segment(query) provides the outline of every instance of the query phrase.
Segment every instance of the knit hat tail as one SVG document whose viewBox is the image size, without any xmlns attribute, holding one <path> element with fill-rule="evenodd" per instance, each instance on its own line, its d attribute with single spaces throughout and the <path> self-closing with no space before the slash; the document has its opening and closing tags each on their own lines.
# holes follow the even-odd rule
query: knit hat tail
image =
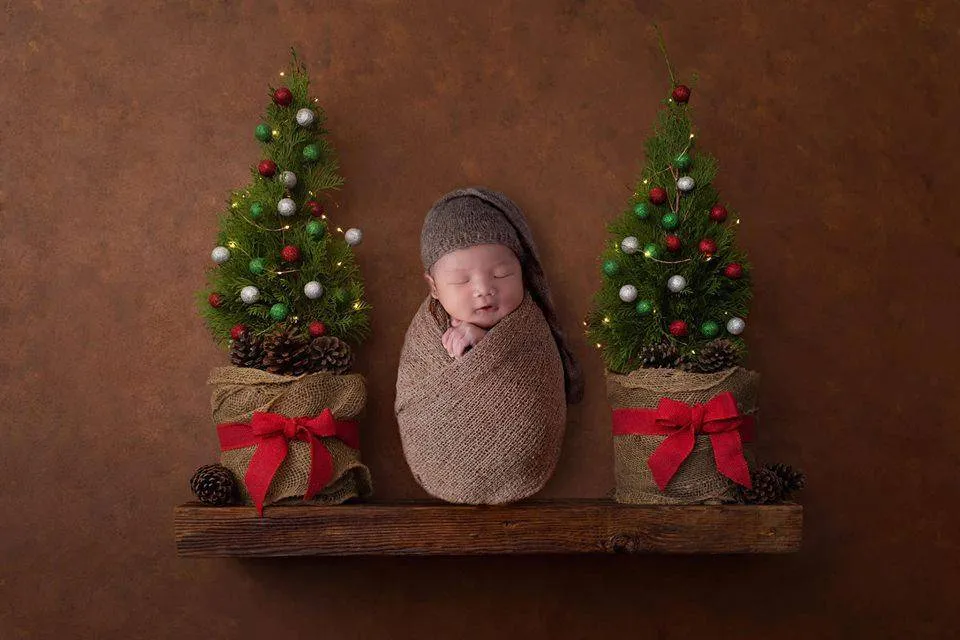
<svg viewBox="0 0 960 640">
<path fill-rule="evenodd" d="M 515 203 L 502 193 L 481 187 L 473 187 L 453 191 L 440 198 L 428 212 L 421 235 L 421 255 L 426 271 L 444 254 L 471 246 L 490 243 L 502 244 L 512 249 L 522 265 L 525 284 L 533 299 L 541 309 L 554 337 L 564 368 L 567 403 L 577 404 L 583 397 L 583 381 L 580 366 L 569 347 L 558 320 L 552 298 L 541 263 L 538 251 L 525 217 Z"/>
</svg>

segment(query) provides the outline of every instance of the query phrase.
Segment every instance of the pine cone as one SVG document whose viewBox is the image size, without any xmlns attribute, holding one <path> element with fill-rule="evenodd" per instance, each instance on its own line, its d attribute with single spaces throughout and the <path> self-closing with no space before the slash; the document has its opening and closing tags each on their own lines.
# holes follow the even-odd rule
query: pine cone
<svg viewBox="0 0 960 640">
<path fill-rule="evenodd" d="M 679 361 L 679 351 L 673 344 L 667 341 L 664 341 L 656 344 L 644 346 L 639 352 L 640 366 L 644 368 L 675 368 Z"/>
<path fill-rule="evenodd" d="M 263 361 L 264 367 L 268 372 L 280 375 L 298 376 L 310 372 L 310 352 L 309 343 L 302 339 L 295 328 L 291 328 L 279 332 L 267 338 L 264 342 L 264 356 Z"/>
<path fill-rule="evenodd" d="M 321 336 L 314 339 L 310 344 L 311 371 L 327 371 L 339 374 L 347 373 L 352 365 L 352 351 L 347 343 L 334 336 Z"/>
<path fill-rule="evenodd" d="M 681 368 L 687 371 L 698 373 L 711 373 L 721 371 L 735 366 L 739 363 L 740 357 L 735 345 L 731 341 L 724 339 L 719 339 L 708 342 L 696 357 L 681 364 Z"/>
<path fill-rule="evenodd" d="M 748 489 L 738 485 L 737 490 L 737 502 L 744 504 L 770 504 L 781 502 L 783 498 L 783 486 L 777 473 L 765 466 L 751 472 L 752 488 Z"/>
<path fill-rule="evenodd" d="M 806 475 L 801 471 L 786 464 L 778 463 L 766 466 L 778 476 L 781 482 L 783 489 L 784 499 L 789 499 L 791 494 L 804 488 L 806 481 Z"/>
<path fill-rule="evenodd" d="M 212 464 L 199 467 L 190 480 L 191 489 L 198 499 L 205 504 L 220 506 L 232 503 L 236 494 L 236 483 L 232 472 L 220 464 Z"/>
<path fill-rule="evenodd" d="M 239 367 L 262 368 L 263 362 L 263 349 L 262 340 L 249 331 L 245 331 L 238 339 L 232 340 L 230 352 L 230 359 L 233 364 Z"/>
</svg>

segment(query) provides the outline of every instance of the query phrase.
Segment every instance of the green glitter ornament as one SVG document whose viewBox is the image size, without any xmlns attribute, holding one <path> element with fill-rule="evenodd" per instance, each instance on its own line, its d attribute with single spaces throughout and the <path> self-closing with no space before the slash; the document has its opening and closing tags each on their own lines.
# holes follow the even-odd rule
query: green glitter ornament
<svg viewBox="0 0 960 640">
<path fill-rule="evenodd" d="M 690 167 L 692 163 L 692 158 L 686 153 L 682 153 L 684 154 L 679 155 L 675 160 L 676 167 L 682 171 L 686 171 Z"/>
<path fill-rule="evenodd" d="M 267 124 L 261 123 L 256 127 L 255 132 L 255 137 L 262 142 L 269 142 L 272 137 L 272 132 L 270 128 Z"/>
<path fill-rule="evenodd" d="M 653 303 L 648 300 L 639 300 L 636 305 L 636 310 L 639 315 L 643 316 L 647 315 L 651 313 L 653 309 Z"/>
<path fill-rule="evenodd" d="M 255 202 L 250 205 L 249 211 L 250 215 L 253 219 L 257 219 L 261 217 L 263 213 L 263 206 L 260 202 Z"/>
<path fill-rule="evenodd" d="M 320 150 L 318 146 L 314 144 L 312 144 L 305 146 L 302 153 L 304 159 L 308 161 L 315 161 L 319 160 L 320 156 Z"/>
<path fill-rule="evenodd" d="M 635 205 L 633 210 L 635 215 L 638 219 L 642 220 L 646 219 L 649 215 L 650 211 L 649 206 L 646 202 L 640 202 Z"/>
<path fill-rule="evenodd" d="M 272 306 L 270 310 L 270 314 L 271 318 L 277 321 L 281 321 L 285 320 L 288 314 L 288 310 L 287 306 L 281 303 L 277 303 Z"/>
<path fill-rule="evenodd" d="M 661 220 L 661 224 L 663 228 L 668 230 L 672 230 L 677 228 L 679 224 L 679 218 L 676 214 L 671 212 L 664 215 Z"/>
<path fill-rule="evenodd" d="M 719 324 L 711 320 L 709 320 L 702 323 L 700 327 L 700 331 L 702 335 L 708 338 L 715 338 L 719 333 L 720 329 Z"/>
<path fill-rule="evenodd" d="M 262 258 L 255 258 L 250 261 L 248 267 L 250 272 L 255 275 L 262 275 L 265 271 L 265 260 Z"/>
<path fill-rule="evenodd" d="M 312 220 L 306 224 L 306 230 L 309 235 L 314 238 L 322 238 L 325 232 L 325 225 L 321 222 L 317 220 Z"/>
<path fill-rule="evenodd" d="M 603 272 L 608 276 L 615 276 L 619 271 L 619 264 L 614 260 L 606 260 L 603 265 Z"/>
<path fill-rule="evenodd" d="M 659 256 L 660 252 L 659 246 L 653 243 L 648 243 L 650 244 L 645 245 L 643 251 L 644 256 L 648 258 L 656 258 Z"/>
</svg>

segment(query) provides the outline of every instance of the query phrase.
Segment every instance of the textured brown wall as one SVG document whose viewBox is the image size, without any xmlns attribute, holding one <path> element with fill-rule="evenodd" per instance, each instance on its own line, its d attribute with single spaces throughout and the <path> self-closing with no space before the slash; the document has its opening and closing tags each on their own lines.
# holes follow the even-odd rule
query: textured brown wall
<svg viewBox="0 0 960 640">
<path fill-rule="evenodd" d="M 960 569 L 957 527 L 958 304 L 956 282 L 960 241 L 951 186 L 957 181 L 959 12 L 954 2 L 635 2 L 317 2 L 63 2 L 8 2 L 0 21 L 0 208 L 2 212 L 2 433 L 0 437 L 0 636 L 117 638 L 404 637 L 593 637 L 896 637 L 948 635 Z M 258 151 L 251 132 L 292 43 L 308 64 L 344 162 L 343 222 L 367 232 L 358 254 L 373 307 L 373 335 L 359 356 L 372 392 L 363 445 L 382 500 L 422 496 L 404 465 L 392 412 L 394 375 L 405 324 L 424 292 L 417 268 L 418 230 L 429 203 L 454 186 L 480 182 L 506 191 L 527 211 L 588 379 L 587 401 L 572 411 L 564 455 L 546 496 L 600 497 L 612 487 L 611 442 L 598 355 L 579 337 L 579 322 L 599 281 L 597 259 L 608 222 L 627 200 L 666 77 L 649 25 L 661 22 L 677 68 L 701 74 L 693 99 L 702 145 L 722 161 L 717 186 L 743 215 L 741 239 L 755 266 L 755 298 L 748 338 L 763 381 L 764 451 L 807 470 L 805 550 L 790 557 L 654 557 L 189 561 L 174 558 L 171 507 L 190 498 L 186 480 L 194 468 L 216 456 L 205 381 L 209 369 L 224 362 L 193 309 L 193 292 L 202 286 L 219 206 L 231 188 L 244 184 Z"/>
</svg>

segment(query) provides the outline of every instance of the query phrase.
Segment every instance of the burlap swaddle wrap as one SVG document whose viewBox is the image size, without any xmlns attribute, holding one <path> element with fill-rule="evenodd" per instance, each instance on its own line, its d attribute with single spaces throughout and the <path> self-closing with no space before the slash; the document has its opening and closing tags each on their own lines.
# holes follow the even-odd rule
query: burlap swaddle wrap
<svg viewBox="0 0 960 640">
<path fill-rule="evenodd" d="M 566 408 L 563 367 L 552 333 L 539 307 L 526 295 L 521 306 L 494 326 L 478 344 L 457 361 L 450 357 L 441 343 L 443 329 L 429 312 L 429 297 L 421 306 L 408 329 L 401 356 L 397 385 L 396 411 L 405 457 L 418 483 L 431 495 L 450 502 L 476 504 L 502 504 L 526 498 L 541 489 L 552 474 L 558 460 L 565 428 Z"/>
<path fill-rule="evenodd" d="M 254 412 L 271 412 L 290 417 L 317 416 L 327 407 L 337 420 L 355 419 L 365 406 L 366 390 L 364 378 L 360 374 L 340 375 L 323 372 L 294 377 L 276 375 L 253 368 L 221 367 L 212 370 L 208 383 L 214 385 L 211 402 L 214 423 L 249 422 Z M 360 452 L 334 437 L 325 437 L 320 440 L 333 457 L 334 477 L 323 491 L 314 496 L 313 502 L 321 504 L 339 504 L 351 498 L 368 496 L 373 492 L 369 469 L 360 462 Z M 275 502 L 285 498 L 302 497 L 307 489 L 311 452 L 309 443 L 293 439 L 289 444 L 288 453 L 271 482 L 264 504 Z M 233 472 L 237 479 L 244 501 L 251 500 L 242 481 L 257 447 L 251 447 L 221 451 L 221 463 Z"/>
<path fill-rule="evenodd" d="M 725 502 L 734 500 L 736 485 L 716 469 L 710 435 L 697 435 L 693 450 L 662 492 L 657 485 L 646 461 L 668 436 L 659 435 L 614 435 L 616 500 L 623 503 L 644 504 L 691 504 L 716 500 Z M 759 374 L 739 367 L 711 374 L 701 374 L 672 369 L 640 369 L 624 375 L 607 372 L 607 395 L 612 408 L 656 408 L 661 397 L 665 397 L 692 405 L 705 403 L 727 390 L 733 395 L 740 413 L 746 415 L 756 415 Z M 751 462 L 749 445 L 744 443 L 744 452 L 747 462 Z"/>
</svg>

